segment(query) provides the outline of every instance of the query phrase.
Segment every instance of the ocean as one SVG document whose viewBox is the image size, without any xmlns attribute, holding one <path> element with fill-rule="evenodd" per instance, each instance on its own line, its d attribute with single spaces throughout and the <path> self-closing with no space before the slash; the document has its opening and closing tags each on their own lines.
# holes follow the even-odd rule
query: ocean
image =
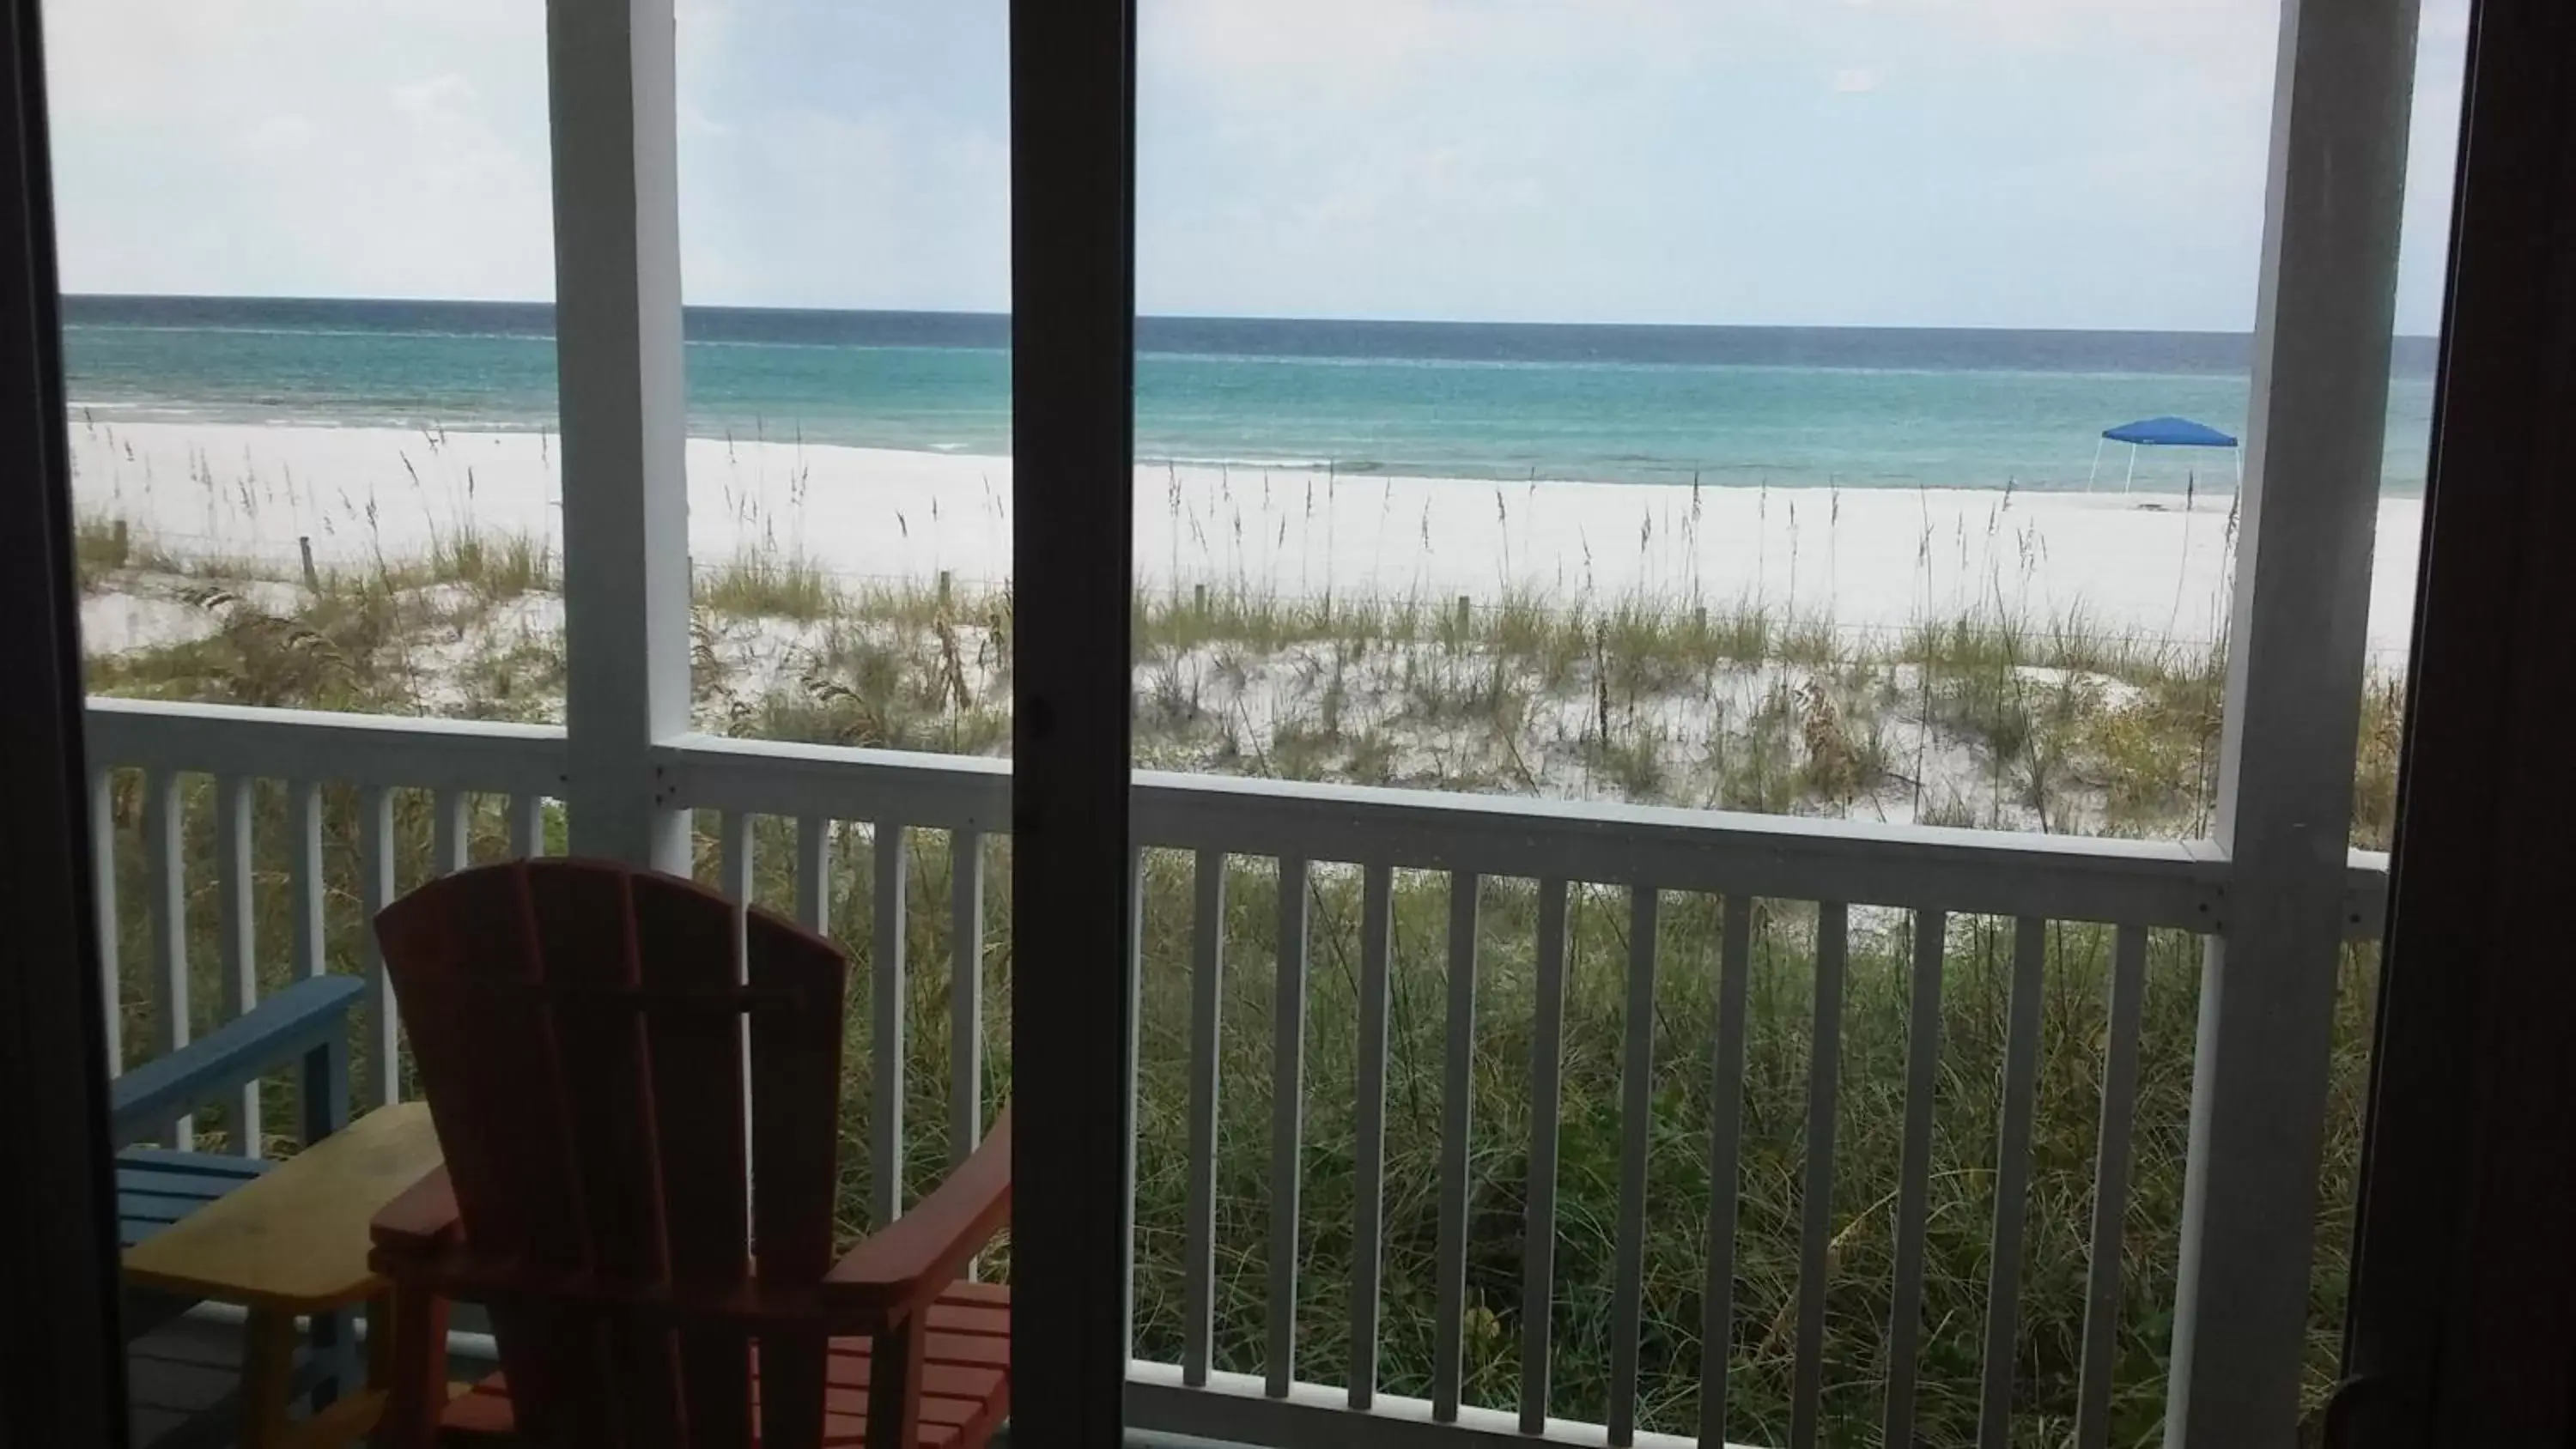
<svg viewBox="0 0 2576 1449">
<path fill-rule="evenodd" d="M 1991 487 L 2064 490 L 2087 486 L 2102 429 L 2146 416 L 2180 414 L 2241 436 L 2247 409 L 2249 340 L 2244 334 L 1496 324 L 1140 317 L 1135 433 L 1140 459 L 1401 476 L 1842 488 Z M 65 300 L 65 354 L 71 405 L 98 418 L 526 431 L 556 423 L 551 308 L 540 304 L 75 296 Z M 997 315 L 691 308 L 686 315 L 689 428 L 693 435 L 997 456 L 1010 452 L 1009 318 Z M 2435 355 L 2431 339 L 2400 338 L 2395 352 L 2382 487 L 2397 495 L 2422 489 Z M 2227 450 L 2142 449 L 2134 485 L 2161 492 L 2232 487 L 2236 463 Z M 2129 448 L 2100 448 L 2100 487 L 2129 477 Z"/>
</svg>

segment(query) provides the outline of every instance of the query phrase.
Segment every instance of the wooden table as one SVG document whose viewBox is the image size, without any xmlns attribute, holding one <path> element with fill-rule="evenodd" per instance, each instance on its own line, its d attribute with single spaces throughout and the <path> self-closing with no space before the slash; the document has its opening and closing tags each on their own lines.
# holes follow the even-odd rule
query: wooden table
<svg viewBox="0 0 2576 1449">
<path fill-rule="evenodd" d="M 353 1441 L 368 1431 L 381 1406 L 391 1343 L 388 1285 L 367 1268 L 371 1220 L 380 1208 L 443 1161 L 426 1105 L 414 1102 L 372 1112 L 124 1253 L 125 1278 L 134 1286 L 239 1305 L 248 1310 L 240 1396 L 242 1449 L 315 1449 Z M 298 1424 L 290 1420 L 297 1316 L 332 1314 L 364 1302 L 369 1307 L 367 1386 Z"/>
</svg>

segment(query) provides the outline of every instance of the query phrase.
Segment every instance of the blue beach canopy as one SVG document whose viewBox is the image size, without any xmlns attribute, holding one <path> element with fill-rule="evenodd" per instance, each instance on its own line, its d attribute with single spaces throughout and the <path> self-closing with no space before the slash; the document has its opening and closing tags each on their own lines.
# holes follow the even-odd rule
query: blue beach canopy
<svg viewBox="0 0 2576 1449">
<path fill-rule="evenodd" d="M 2124 479 L 2123 492 L 2127 492 L 2134 481 L 2137 453 L 2139 447 L 2173 446 L 2239 449 L 2238 439 L 2200 422 L 2169 415 L 2140 420 L 2106 429 L 2098 440 L 2092 470 L 2086 483 L 2089 492 L 2098 476 L 2102 446 L 2114 440 L 2131 445 L 2128 476 Z M 2238 481 L 2241 485 L 2242 451 L 2237 452 Z"/>
<path fill-rule="evenodd" d="M 2147 446 L 2237 447 L 2238 439 L 2198 422 L 2174 416 L 2159 416 L 2106 429 L 2102 435 L 2105 439 Z"/>
</svg>

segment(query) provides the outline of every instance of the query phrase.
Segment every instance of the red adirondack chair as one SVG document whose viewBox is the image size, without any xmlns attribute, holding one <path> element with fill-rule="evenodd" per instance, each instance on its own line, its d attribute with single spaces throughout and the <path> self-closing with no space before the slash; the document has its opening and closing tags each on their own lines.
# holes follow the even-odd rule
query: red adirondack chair
<svg viewBox="0 0 2576 1449">
<path fill-rule="evenodd" d="M 395 1381 L 378 1442 L 408 1449 L 487 1436 L 579 1446 L 978 1446 L 989 1438 L 1008 1406 L 1008 1289 L 958 1279 L 1009 1216 L 1008 1112 L 973 1156 L 912 1210 L 834 1262 L 833 1228 L 846 959 L 832 943 L 679 879 L 595 862 L 543 860 L 473 869 L 437 880 L 383 911 L 376 926 L 447 1163 L 375 1220 L 373 1265 L 396 1283 Z M 451 1400 L 444 1362 L 448 1301 L 488 1304 L 503 1371 Z"/>
</svg>

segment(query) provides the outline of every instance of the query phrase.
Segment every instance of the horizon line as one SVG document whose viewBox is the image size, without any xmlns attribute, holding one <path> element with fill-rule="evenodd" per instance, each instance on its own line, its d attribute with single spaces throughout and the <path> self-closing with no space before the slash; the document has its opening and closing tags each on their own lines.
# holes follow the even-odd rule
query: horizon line
<svg viewBox="0 0 2576 1449">
<path fill-rule="evenodd" d="M 1530 329 L 1621 329 L 1641 331 L 1976 332 L 2085 335 L 2185 336 L 2250 340 L 2253 331 L 2196 327 L 1979 324 L 1587 321 L 1396 316 L 1313 316 L 1279 313 L 1139 312 L 1137 321 L 1221 322 Z M 486 298 L 143 292 L 63 292 L 65 301 L 150 301 L 339 304 L 343 303 L 553 309 L 554 300 Z M 1008 320 L 1011 312 L 966 308 L 946 308 L 756 304 L 683 301 L 683 311 L 906 316 Z M 2438 341 L 2438 334 L 2392 332 L 2394 340 Z"/>
</svg>

